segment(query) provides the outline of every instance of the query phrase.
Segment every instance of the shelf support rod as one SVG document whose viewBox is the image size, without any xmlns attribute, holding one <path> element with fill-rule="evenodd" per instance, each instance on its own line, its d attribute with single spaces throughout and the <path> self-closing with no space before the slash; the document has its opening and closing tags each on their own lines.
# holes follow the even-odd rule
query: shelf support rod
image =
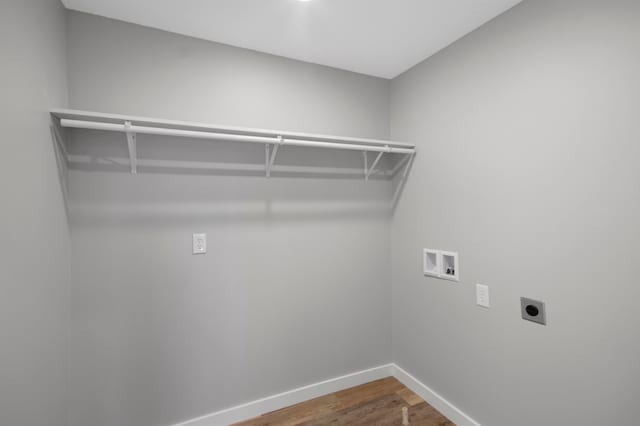
<svg viewBox="0 0 640 426">
<path fill-rule="evenodd" d="M 364 176 L 365 180 L 368 180 L 369 175 L 368 170 L 368 160 L 367 151 L 363 151 L 364 163 Z"/>
<path fill-rule="evenodd" d="M 131 121 L 125 121 L 125 130 L 127 141 L 129 153 L 130 160 L 131 174 L 137 174 L 137 154 L 136 137 L 136 133 L 131 130 L 132 125 Z"/>
<path fill-rule="evenodd" d="M 379 152 L 373 164 L 370 166 L 366 176 L 367 180 L 374 170 L 379 161 L 384 153 L 383 151 L 381 152 Z"/>
<path fill-rule="evenodd" d="M 230 142 L 245 142 L 269 144 L 277 143 L 278 139 L 274 136 L 256 136 L 253 131 L 248 134 L 211 132 L 207 131 L 131 125 L 130 132 L 151 135 L 157 135 L 214 140 L 220 140 Z M 295 146 L 375 152 L 382 152 L 402 154 L 412 154 L 416 151 L 415 147 L 400 147 L 357 144 L 349 142 L 349 138 L 327 137 L 331 141 L 298 139 L 296 138 L 286 139 L 285 144 Z M 61 118 L 60 123 L 62 127 L 123 132 L 127 130 L 123 124 Z"/>
<path fill-rule="evenodd" d="M 271 177 L 271 173 L 276 157 L 279 147 L 283 144 L 284 140 L 282 136 L 278 136 L 278 142 L 275 144 L 270 158 L 267 158 L 268 163 L 267 170 L 267 177 Z"/>
</svg>

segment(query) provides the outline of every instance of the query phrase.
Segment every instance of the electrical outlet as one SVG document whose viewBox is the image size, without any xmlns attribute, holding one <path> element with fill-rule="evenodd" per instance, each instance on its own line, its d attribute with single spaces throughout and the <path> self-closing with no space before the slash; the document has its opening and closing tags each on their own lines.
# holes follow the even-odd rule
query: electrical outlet
<svg viewBox="0 0 640 426">
<path fill-rule="evenodd" d="M 204 254 L 207 252 L 206 235 L 207 234 L 202 233 L 200 234 L 193 234 L 193 254 Z"/>
<path fill-rule="evenodd" d="M 488 285 L 476 284 L 476 305 L 488 308 L 490 307 L 489 289 Z"/>
</svg>

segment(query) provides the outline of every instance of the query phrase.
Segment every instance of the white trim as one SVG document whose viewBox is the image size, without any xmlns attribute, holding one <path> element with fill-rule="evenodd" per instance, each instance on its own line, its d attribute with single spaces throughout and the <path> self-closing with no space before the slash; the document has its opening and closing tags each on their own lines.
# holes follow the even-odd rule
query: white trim
<svg viewBox="0 0 640 426">
<path fill-rule="evenodd" d="M 224 426 L 259 416 L 263 414 L 351 387 L 363 384 L 386 377 L 393 376 L 458 426 L 481 426 L 479 424 L 450 402 L 411 375 L 396 364 L 391 363 L 312 384 L 219 411 L 179 423 L 173 426 Z"/>
<path fill-rule="evenodd" d="M 428 403 L 458 426 L 479 426 L 481 425 L 462 411 L 433 390 L 421 382 L 396 364 L 393 364 L 393 376 Z"/>
<path fill-rule="evenodd" d="M 331 393 L 351 387 L 356 386 L 393 375 L 393 364 L 388 364 L 349 374 L 302 387 L 219 411 L 174 425 L 175 426 L 226 426 L 233 423 L 259 416 L 259 415 L 289 406 Z"/>
</svg>

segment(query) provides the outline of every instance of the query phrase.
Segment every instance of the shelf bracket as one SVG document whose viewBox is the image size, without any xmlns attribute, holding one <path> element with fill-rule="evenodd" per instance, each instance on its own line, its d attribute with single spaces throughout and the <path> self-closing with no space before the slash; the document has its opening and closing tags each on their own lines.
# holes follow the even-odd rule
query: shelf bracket
<svg viewBox="0 0 640 426">
<path fill-rule="evenodd" d="M 377 156 L 373 164 L 370 166 L 366 176 L 367 181 L 370 175 L 371 175 L 382 156 L 383 156 L 384 152 L 385 151 L 381 151 Z M 388 147 L 389 146 L 385 147 L 388 148 Z"/>
<path fill-rule="evenodd" d="M 402 176 L 402 177 L 403 182 L 406 178 L 415 156 L 415 153 L 411 154 L 407 154 L 408 158 Z"/>
<path fill-rule="evenodd" d="M 267 177 L 271 177 L 271 173 L 276 157 L 279 147 L 283 144 L 284 140 L 282 136 L 278 136 L 278 141 L 274 146 L 273 150 L 270 157 L 269 158 L 268 151 L 267 152 L 267 168 L 266 175 Z"/>
<path fill-rule="evenodd" d="M 393 178 L 397 173 L 407 162 L 414 154 L 405 154 L 405 155 L 394 167 L 391 171 L 391 177 Z"/>
<path fill-rule="evenodd" d="M 137 174 L 137 154 L 136 137 L 136 133 L 131 131 L 131 125 L 132 125 L 131 121 L 125 121 L 125 130 L 127 141 L 129 153 L 131 172 L 133 174 Z"/>
<path fill-rule="evenodd" d="M 395 168 L 397 172 L 404 164 L 404 170 L 397 184 L 397 186 L 392 197 L 392 207 L 394 210 L 396 206 L 405 184 L 408 173 L 412 165 L 413 161 L 415 157 L 415 153 L 405 155 L 405 160 L 402 160 Z"/>
</svg>

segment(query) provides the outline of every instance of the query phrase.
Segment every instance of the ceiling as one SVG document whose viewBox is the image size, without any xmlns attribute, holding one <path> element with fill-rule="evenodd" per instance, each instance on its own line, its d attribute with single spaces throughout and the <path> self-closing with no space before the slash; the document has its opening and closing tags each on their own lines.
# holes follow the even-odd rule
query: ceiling
<svg viewBox="0 0 640 426">
<path fill-rule="evenodd" d="M 393 78 L 520 2 L 521 0 L 242 0 L 62 0 L 67 8 L 226 44 L 385 78 Z"/>
</svg>

